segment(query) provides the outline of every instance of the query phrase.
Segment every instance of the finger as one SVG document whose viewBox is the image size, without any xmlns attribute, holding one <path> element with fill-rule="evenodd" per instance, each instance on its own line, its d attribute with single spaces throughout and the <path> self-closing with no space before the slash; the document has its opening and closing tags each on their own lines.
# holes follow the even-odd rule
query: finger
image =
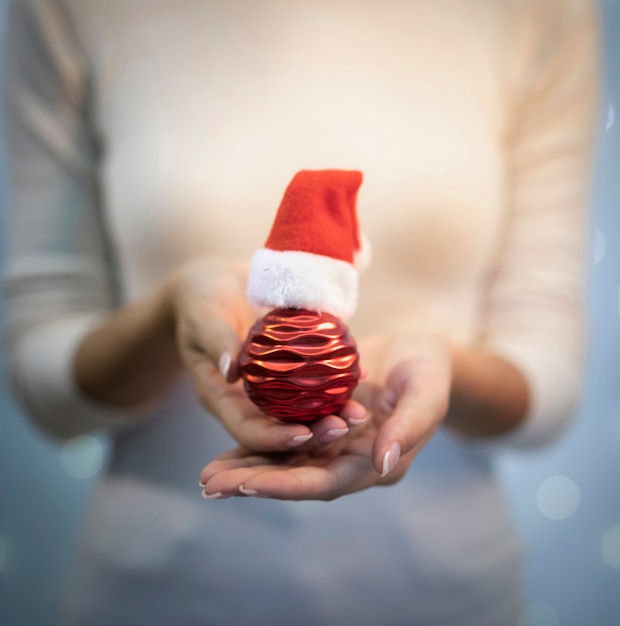
<svg viewBox="0 0 620 626">
<path fill-rule="evenodd" d="M 273 462 L 270 458 L 264 455 L 251 455 L 245 449 L 237 448 L 216 458 L 205 466 L 201 471 L 199 477 L 199 482 L 200 486 L 205 487 L 209 480 L 218 474 L 235 469 L 247 467 L 253 467 Z"/>
<path fill-rule="evenodd" d="M 220 456 L 203 468 L 200 474 L 200 486 L 204 488 L 208 495 L 216 493 L 223 495 L 254 495 L 250 489 L 241 488 L 248 479 L 261 473 L 270 472 L 287 472 L 306 463 L 312 463 L 321 464 L 327 462 L 302 453 L 258 455 L 246 450 L 238 448 Z"/>
<path fill-rule="evenodd" d="M 413 460 L 424 444 L 421 442 L 408 453 L 401 456 L 393 469 L 385 476 L 379 478 L 378 483 L 380 485 L 387 486 L 395 484 L 400 481 L 407 471 Z"/>
<path fill-rule="evenodd" d="M 240 390 L 239 395 L 228 394 L 221 396 L 215 401 L 217 414 L 224 425 L 242 447 L 259 452 L 275 452 L 298 448 L 314 438 L 314 434 L 309 425 L 298 423 L 285 423 L 268 416 L 261 412 Z"/>
<path fill-rule="evenodd" d="M 368 412 L 374 412 L 373 399 L 378 392 L 377 389 L 378 389 L 377 385 L 369 380 L 368 380 L 363 383 L 359 384 L 354 391 L 351 401 L 360 405 Z"/>
<path fill-rule="evenodd" d="M 208 494 L 221 494 L 224 496 L 249 496 L 258 495 L 255 490 L 246 487 L 246 484 L 249 479 L 262 473 L 275 472 L 279 471 L 276 466 L 267 463 L 265 464 L 234 468 L 216 473 L 206 482 L 204 492 Z"/>
<path fill-rule="evenodd" d="M 377 401 L 377 411 L 385 420 L 379 429 L 373 449 L 374 467 L 384 477 L 393 470 L 401 457 L 418 447 L 420 443 L 428 440 L 439 426 L 446 412 L 449 395 L 449 377 L 439 368 L 416 371 L 410 363 L 404 362 L 392 370 L 383 391 Z"/>
<path fill-rule="evenodd" d="M 370 466 L 368 459 L 362 461 L 355 457 L 348 457 L 345 463 L 330 462 L 323 459 L 305 455 L 280 456 L 274 455 L 251 455 L 241 450 L 237 450 L 220 457 L 206 466 L 201 473 L 201 486 L 204 486 L 205 497 L 253 496 L 295 500 L 308 499 L 332 499 L 347 492 L 360 474 L 367 474 Z"/>
<path fill-rule="evenodd" d="M 245 479 L 242 486 L 245 493 L 250 493 L 255 496 L 289 500 L 331 500 L 370 486 L 376 483 L 377 477 L 368 458 L 349 456 L 339 456 L 324 464 L 295 467 L 267 469 L 256 473 Z"/>
<path fill-rule="evenodd" d="M 346 421 L 340 417 L 335 415 L 329 415 L 318 420 L 308 425 L 313 433 L 312 441 L 305 445 L 305 449 L 315 449 L 320 446 L 336 441 L 345 435 L 350 431 Z"/>
<path fill-rule="evenodd" d="M 380 477 L 374 469 L 371 459 L 366 453 L 365 445 L 355 454 L 343 453 L 333 458 L 306 456 L 295 454 L 281 456 L 284 462 L 275 466 L 268 461 L 275 457 L 271 454 L 259 469 L 249 474 L 239 472 L 235 479 L 244 482 L 238 486 L 242 494 L 260 497 L 293 500 L 332 500 L 338 497 L 377 485 L 392 485 L 399 481 L 409 468 L 413 459 L 425 442 L 420 442 L 413 450 L 401 456 L 394 469 L 388 477 Z M 354 445 L 346 449 L 355 449 Z"/>
<path fill-rule="evenodd" d="M 308 424 L 314 435 L 308 443 L 303 445 L 300 449 L 306 451 L 314 450 L 337 441 L 349 433 L 352 429 L 356 429 L 368 422 L 369 414 L 363 405 L 358 402 L 353 400 L 349 400 L 341 411 L 339 415 L 330 415 Z"/>
<path fill-rule="evenodd" d="M 198 348 L 217 368 L 225 381 L 231 383 L 239 379 L 240 374 L 238 360 L 242 343 L 234 327 L 226 318 L 223 312 L 219 311 L 214 305 L 204 306 L 204 321 L 194 324 L 194 340 L 196 344 L 193 348 Z"/>
<path fill-rule="evenodd" d="M 243 447 L 259 452 L 274 452 L 295 449 L 314 437 L 308 425 L 293 423 L 283 423 L 262 413 L 246 396 L 240 383 L 233 385 L 225 385 L 214 375 L 212 365 L 208 360 L 194 365 L 191 371 L 199 400 L 207 410 L 219 420 L 233 438 Z"/>
<path fill-rule="evenodd" d="M 256 468 L 269 465 L 274 468 L 288 466 L 295 464 L 300 464 L 300 455 L 294 455 L 283 453 L 253 454 L 248 450 L 241 448 L 237 448 L 219 456 L 208 464 L 201 470 L 199 480 L 200 486 L 204 487 L 210 479 L 219 474 L 233 470 L 245 468 Z"/>
<path fill-rule="evenodd" d="M 352 427 L 359 426 L 367 422 L 369 414 L 364 405 L 357 401 L 350 399 L 345 405 L 340 413 L 340 417 L 345 420 L 348 426 Z"/>
<path fill-rule="evenodd" d="M 338 415 L 330 415 L 308 424 L 314 435 L 310 443 L 305 446 L 304 449 L 316 449 L 322 445 L 331 443 L 346 435 L 352 428 L 358 427 L 364 424 L 368 421 L 369 414 L 363 405 L 358 402 L 350 399 L 345 405 Z"/>
</svg>

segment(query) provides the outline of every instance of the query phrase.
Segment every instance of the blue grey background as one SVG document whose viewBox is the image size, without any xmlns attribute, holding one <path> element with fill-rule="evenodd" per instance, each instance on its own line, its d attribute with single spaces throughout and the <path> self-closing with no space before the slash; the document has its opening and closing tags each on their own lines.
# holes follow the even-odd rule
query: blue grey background
<svg viewBox="0 0 620 626">
<path fill-rule="evenodd" d="M 620 626 L 620 0 L 602 0 L 602 10 L 606 75 L 601 108 L 599 150 L 596 174 L 591 237 L 592 247 L 589 292 L 591 337 L 585 394 L 578 418 L 566 436 L 542 452 L 507 456 L 500 460 L 500 472 L 515 522 L 522 535 L 527 554 L 526 601 L 518 626 Z M 61 445 L 36 431 L 10 398 L 5 386 L 0 382 L 0 626 L 58 626 L 52 614 L 54 597 L 81 511 L 86 506 L 94 478 L 78 479 L 61 462 Z M 539 507 L 540 484 L 553 475 L 571 479 L 581 496 L 573 514 L 563 519 L 549 519 Z M 96 445 L 68 453 L 73 467 L 88 469 L 97 459 Z M 560 490 L 547 498 L 547 505 L 558 512 L 572 507 Z M 603 558 L 602 536 L 611 528 L 618 528 L 614 541 L 607 549 L 607 562 Z M 103 446 L 105 461 L 106 439 L 99 439 Z"/>
</svg>

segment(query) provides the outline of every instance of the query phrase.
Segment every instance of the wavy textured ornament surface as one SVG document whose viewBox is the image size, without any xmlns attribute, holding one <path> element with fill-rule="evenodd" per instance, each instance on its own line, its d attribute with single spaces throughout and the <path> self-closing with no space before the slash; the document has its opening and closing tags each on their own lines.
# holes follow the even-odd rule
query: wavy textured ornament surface
<svg viewBox="0 0 620 626">
<path fill-rule="evenodd" d="M 359 357 L 356 344 L 347 327 L 340 319 L 330 314 L 306 310 L 279 308 L 270 312 L 253 325 L 243 345 L 239 363 L 245 389 L 250 399 L 265 413 L 285 421 L 310 422 L 327 415 L 336 414 L 343 408 L 357 384 L 360 376 Z"/>
</svg>

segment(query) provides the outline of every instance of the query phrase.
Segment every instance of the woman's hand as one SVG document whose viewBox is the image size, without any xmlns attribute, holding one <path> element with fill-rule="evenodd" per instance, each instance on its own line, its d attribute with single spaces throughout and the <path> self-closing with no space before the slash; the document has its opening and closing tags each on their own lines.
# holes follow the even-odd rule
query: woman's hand
<svg viewBox="0 0 620 626">
<path fill-rule="evenodd" d="M 250 450 L 267 452 L 288 450 L 294 448 L 312 449 L 340 438 L 348 432 L 349 426 L 366 420 L 366 410 L 356 402 L 349 402 L 340 416 L 328 416 L 309 425 L 287 424 L 265 415 L 247 398 L 240 381 L 237 360 L 242 341 L 254 321 L 265 312 L 252 307 L 248 302 L 245 295 L 247 272 L 245 264 L 210 258 L 194 262 L 179 269 L 171 278 L 167 286 L 170 305 L 175 319 L 178 349 L 183 363 L 192 378 L 196 392 L 203 406 L 220 420 L 223 425 L 241 446 Z"/>
<path fill-rule="evenodd" d="M 233 450 L 219 457 L 205 467 L 200 476 L 206 498 L 246 495 L 296 500 L 310 499 L 329 500 L 376 485 L 392 484 L 402 478 L 415 456 L 439 427 L 448 409 L 451 383 L 451 350 L 446 340 L 434 335 L 421 335 L 416 337 L 376 338 L 360 343 L 361 360 L 368 373 L 367 379 L 357 388 L 356 398 L 373 416 L 365 426 L 358 427 L 340 441 L 313 451 L 278 454 L 259 454 L 243 448 Z"/>
</svg>

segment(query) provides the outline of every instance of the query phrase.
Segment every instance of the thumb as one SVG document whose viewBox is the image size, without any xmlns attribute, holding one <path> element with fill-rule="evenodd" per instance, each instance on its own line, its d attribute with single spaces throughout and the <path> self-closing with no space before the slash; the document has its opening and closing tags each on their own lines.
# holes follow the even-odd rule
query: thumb
<svg viewBox="0 0 620 626">
<path fill-rule="evenodd" d="M 194 352 L 198 353 L 202 358 L 206 356 L 219 371 L 226 382 L 233 383 L 238 380 L 240 375 L 238 363 L 238 359 L 241 348 L 242 342 L 232 324 L 224 317 L 217 315 L 205 316 L 204 323 L 194 326 L 191 344 Z"/>
<path fill-rule="evenodd" d="M 373 464 L 382 477 L 391 472 L 401 457 L 423 446 L 440 425 L 446 411 L 449 394 L 449 381 L 438 372 L 427 370 L 417 372 L 411 362 L 405 361 L 394 368 L 388 377 L 385 387 L 380 393 L 377 405 L 377 411 L 384 414 L 385 419 L 378 431 L 373 450 Z"/>
</svg>

